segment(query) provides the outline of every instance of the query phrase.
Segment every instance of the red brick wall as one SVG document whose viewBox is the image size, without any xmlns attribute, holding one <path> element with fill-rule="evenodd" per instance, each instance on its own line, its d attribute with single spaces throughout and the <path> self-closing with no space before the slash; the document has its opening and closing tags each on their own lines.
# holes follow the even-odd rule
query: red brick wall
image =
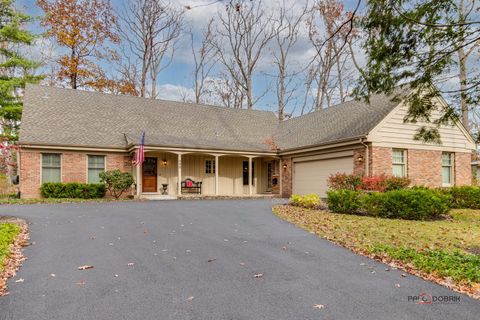
<svg viewBox="0 0 480 320">
<path fill-rule="evenodd" d="M 62 182 L 68 183 L 69 182 L 87 182 L 87 155 L 83 153 L 65 152 L 61 154 L 61 176 Z"/>
<path fill-rule="evenodd" d="M 20 191 L 23 198 L 36 198 L 40 197 L 40 193 L 39 189 L 41 185 L 41 156 L 42 152 L 36 150 L 20 149 Z M 62 182 L 78 182 L 87 183 L 87 157 L 88 153 L 76 152 L 67 152 L 57 151 L 61 154 L 62 164 L 61 170 Z M 106 166 L 107 170 L 119 169 L 124 172 L 131 172 L 132 167 L 131 162 L 131 157 L 123 154 L 106 154 Z"/>
<path fill-rule="evenodd" d="M 442 151 L 411 149 L 407 149 L 407 174 L 413 185 L 433 187 L 442 187 L 442 167 L 441 163 Z M 371 155 L 370 169 L 371 175 L 378 175 L 383 174 L 388 175 L 392 175 L 392 163 L 391 148 L 379 147 L 373 147 Z M 471 168 L 470 163 L 471 157 L 471 153 L 460 153 L 455 153 L 454 172 L 455 185 L 471 185 Z"/>
<path fill-rule="evenodd" d="M 360 149 L 355 149 L 353 152 L 354 169 L 353 173 L 356 175 L 365 175 L 366 165 L 366 149 L 364 148 L 358 148 Z"/>
<path fill-rule="evenodd" d="M 384 147 L 371 147 L 370 166 L 370 175 L 376 176 L 381 174 L 390 175 L 392 174 L 392 149 Z"/>
<path fill-rule="evenodd" d="M 455 153 L 455 158 L 454 162 L 455 170 L 455 185 L 472 185 L 472 174 L 471 165 L 472 153 Z"/>
<path fill-rule="evenodd" d="M 41 154 L 37 152 L 20 149 L 20 168 L 19 173 L 20 179 L 20 183 L 19 185 L 22 198 L 36 198 L 40 196 L 39 189 L 41 177 L 40 165 L 41 159 Z"/>
<path fill-rule="evenodd" d="M 426 186 L 431 187 L 438 187 L 442 186 L 442 151 L 407 149 L 407 173 L 408 177 L 411 181 L 412 185 Z"/>
<path fill-rule="evenodd" d="M 287 158 L 285 158 L 281 159 L 280 166 L 280 170 L 282 185 L 282 197 L 290 197 L 292 193 L 293 189 L 292 174 L 292 167 L 293 163 L 291 157 Z M 286 166 L 285 168 L 283 167 Z"/>
</svg>

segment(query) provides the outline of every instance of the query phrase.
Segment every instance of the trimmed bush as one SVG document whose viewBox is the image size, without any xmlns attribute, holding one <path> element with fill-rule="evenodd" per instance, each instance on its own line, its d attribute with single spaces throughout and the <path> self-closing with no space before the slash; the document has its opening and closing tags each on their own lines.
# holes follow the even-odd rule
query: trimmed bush
<svg viewBox="0 0 480 320">
<path fill-rule="evenodd" d="M 386 186 L 385 191 L 388 191 L 405 189 L 411 184 L 411 180 L 407 178 L 395 177 L 388 177 L 385 181 Z"/>
<path fill-rule="evenodd" d="M 426 220 L 434 218 L 442 214 L 446 214 L 450 209 L 450 197 L 437 191 L 428 189 L 418 188 L 390 191 L 383 193 L 373 193 L 367 196 L 362 199 L 362 205 L 363 209 L 368 215 L 373 216 L 387 218 L 394 218 L 412 220 Z"/>
<path fill-rule="evenodd" d="M 452 208 L 463 208 L 476 209 L 480 209 L 480 188 L 473 186 L 460 186 L 458 187 L 453 187 L 442 189 L 441 188 L 441 192 L 445 193 L 451 197 L 451 204 L 450 204 Z"/>
<path fill-rule="evenodd" d="M 41 195 L 45 198 L 75 198 L 88 199 L 101 198 L 105 196 L 106 189 L 104 184 L 96 184 L 74 183 L 53 183 L 43 183 L 40 189 Z"/>
<path fill-rule="evenodd" d="M 129 190 L 135 182 L 131 174 L 127 172 L 121 172 L 120 170 L 116 169 L 110 171 L 102 172 L 99 174 L 101 182 L 105 183 L 107 189 L 110 193 L 112 195 L 117 199 L 125 192 Z"/>
<path fill-rule="evenodd" d="M 407 188 L 411 183 L 410 179 L 406 178 L 392 177 L 384 175 L 364 177 L 358 175 L 341 173 L 335 173 L 337 174 L 330 175 L 327 182 L 331 190 L 352 190 L 375 191 L 383 192 L 387 191 L 403 189 Z"/>
<path fill-rule="evenodd" d="M 343 173 L 337 173 L 329 176 L 327 182 L 330 189 L 335 190 L 358 190 L 362 182 L 362 177 L 358 175 L 349 174 Z"/>
<path fill-rule="evenodd" d="M 350 190 L 331 190 L 327 192 L 327 205 L 329 209 L 333 212 L 338 213 L 358 213 L 361 209 L 362 203 L 362 199 L 365 195 L 361 192 Z"/>
<path fill-rule="evenodd" d="M 307 208 L 315 208 L 321 206 L 322 203 L 320 197 L 316 194 L 308 194 L 303 196 L 299 195 L 292 195 L 290 199 L 290 204 L 296 206 Z"/>
</svg>

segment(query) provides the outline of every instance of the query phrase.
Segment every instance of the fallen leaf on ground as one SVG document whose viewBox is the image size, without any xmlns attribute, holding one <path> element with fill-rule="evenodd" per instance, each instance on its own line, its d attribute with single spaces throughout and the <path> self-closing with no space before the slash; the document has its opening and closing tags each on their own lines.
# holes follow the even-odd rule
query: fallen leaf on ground
<svg viewBox="0 0 480 320">
<path fill-rule="evenodd" d="M 321 304 L 317 304 L 312 307 L 316 309 L 321 309 L 325 308 L 325 306 Z"/>
<path fill-rule="evenodd" d="M 128 263 L 127 262 L 127 266 L 134 266 L 134 263 L 132 262 Z"/>
<path fill-rule="evenodd" d="M 85 283 L 84 281 L 78 281 L 76 284 L 77 286 L 81 288 L 84 287 Z"/>
<path fill-rule="evenodd" d="M 397 283 L 396 285 L 395 283 L 395 287 L 400 288 L 401 286 L 401 285 Z"/>
<path fill-rule="evenodd" d="M 85 270 L 94 268 L 94 266 L 90 265 L 86 265 L 78 267 L 78 270 Z"/>
<path fill-rule="evenodd" d="M 230 241 L 228 239 L 224 239 L 225 243 L 226 242 Z"/>
<path fill-rule="evenodd" d="M 408 276 L 404 273 L 402 273 L 401 275 L 402 277 L 406 277 Z"/>
<path fill-rule="evenodd" d="M 287 250 L 287 248 L 288 247 L 284 246 L 283 245 L 282 250 Z"/>
<path fill-rule="evenodd" d="M 191 253 L 191 250 L 186 250 L 186 253 Z"/>
<path fill-rule="evenodd" d="M 24 281 L 24 279 L 22 278 L 19 279 L 14 282 L 19 283 L 23 283 Z"/>
<path fill-rule="evenodd" d="M 214 258 L 210 258 L 212 259 L 208 259 L 207 262 L 212 262 L 218 259 Z"/>
<path fill-rule="evenodd" d="M 263 273 L 257 273 L 259 274 L 255 274 L 254 277 L 255 278 L 259 278 L 263 277 Z"/>
<path fill-rule="evenodd" d="M 185 300 L 190 301 L 191 301 L 195 298 L 192 296 L 189 297 Z"/>
<path fill-rule="evenodd" d="M 50 274 L 51 277 L 55 277 L 57 275 L 53 273 Z"/>
<path fill-rule="evenodd" d="M 116 274 L 115 273 L 114 277 L 118 277 L 120 275 Z"/>
</svg>

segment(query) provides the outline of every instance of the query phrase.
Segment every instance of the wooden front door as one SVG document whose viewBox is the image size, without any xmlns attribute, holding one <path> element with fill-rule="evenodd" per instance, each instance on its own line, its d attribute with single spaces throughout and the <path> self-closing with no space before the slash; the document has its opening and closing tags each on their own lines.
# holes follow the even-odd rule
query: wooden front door
<svg viewBox="0 0 480 320">
<path fill-rule="evenodd" d="M 157 158 L 146 157 L 144 163 L 143 162 L 142 177 L 142 192 L 157 192 Z"/>
</svg>

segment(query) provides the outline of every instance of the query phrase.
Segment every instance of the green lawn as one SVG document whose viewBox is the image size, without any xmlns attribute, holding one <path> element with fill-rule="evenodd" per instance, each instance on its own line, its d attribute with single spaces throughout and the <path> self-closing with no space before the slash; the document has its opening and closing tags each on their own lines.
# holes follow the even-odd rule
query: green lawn
<svg viewBox="0 0 480 320">
<path fill-rule="evenodd" d="M 465 286 L 471 289 L 469 292 L 480 295 L 480 210 L 463 209 L 450 211 L 452 219 L 433 221 L 418 221 L 376 218 L 363 216 L 331 213 L 326 211 L 307 209 L 285 205 L 274 207 L 273 211 L 278 216 L 307 230 L 334 242 L 360 253 L 376 255 L 402 263 L 410 270 L 417 270 L 428 275 L 452 281 L 460 286 Z"/>
<path fill-rule="evenodd" d="M 13 242 L 15 238 L 19 233 L 21 229 L 18 225 L 10 223 L 0 223 L 0 271 L 2 271 L 5 263 L 5 261 L 8 256 L 10 252 L 9 249 L 9 245 Z"/>
</svg>

